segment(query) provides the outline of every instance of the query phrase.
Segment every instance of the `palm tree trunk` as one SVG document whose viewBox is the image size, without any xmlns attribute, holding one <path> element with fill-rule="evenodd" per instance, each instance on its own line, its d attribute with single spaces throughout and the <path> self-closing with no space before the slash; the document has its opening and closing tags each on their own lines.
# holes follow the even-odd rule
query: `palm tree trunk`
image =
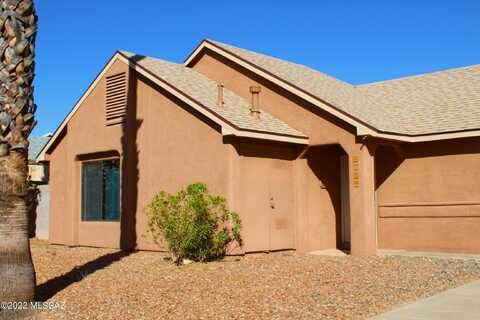
<svg viewBox="0 0 480 320">
<path fill-rule="evenodd" d="M 37 18 L 32 0 L 0 0 L 0 302 L 28 302 L 34 300 L 35 282 L 35 274 L 30 252 L 28 231 L 27 180 L 28 166 L 27 162 L 28 136 L 35 125 L 34 113 L 36 109 L 33 99 L 33 90 L 35 41 Z M 12 315 L 9 311 L 6 317 L 18 318 L 22 312 Z M 0 319 L 5 317 L 5 313 L 0 308 Z"/>
<path fill-rule="evenodd" d="M 8 156 L 0 157 L 0 280 L 0 302 L 27 301 L 32 301 L 34 297 L 35 285 L 35 274 L 30 253 L 28 229 L 28 216 L 26 200 L 27 192 L 27 183 L 26 176 L 27 164 L 25 152 L 12 151 Z"/>
</svg>

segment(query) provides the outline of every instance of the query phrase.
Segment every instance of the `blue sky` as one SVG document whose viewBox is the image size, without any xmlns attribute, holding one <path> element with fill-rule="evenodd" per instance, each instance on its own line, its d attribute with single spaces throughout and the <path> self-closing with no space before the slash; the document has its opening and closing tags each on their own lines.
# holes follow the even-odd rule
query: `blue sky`
<svg viewBox="0 0 480 320">
<path fill-rule="evenodd" d="M 33 134 L 38 135 L 53 132 L 117 48 L 181 63 L 203 38 L 209 38 L 307 65 L 311 67 L 353 84 L 364 83 L 480 63 L 480 0 L 420 1 L 393 0 L 349 1 L 336 0 L 308 1 L 233 1 L 85 0 L 81 1 L 37 0 L 36 5 L 39 18 L 39 29 L 37 39 L 37 60 L 35 98 L 39 108 L 37 112 L 38 124 Z"/>
</svg>

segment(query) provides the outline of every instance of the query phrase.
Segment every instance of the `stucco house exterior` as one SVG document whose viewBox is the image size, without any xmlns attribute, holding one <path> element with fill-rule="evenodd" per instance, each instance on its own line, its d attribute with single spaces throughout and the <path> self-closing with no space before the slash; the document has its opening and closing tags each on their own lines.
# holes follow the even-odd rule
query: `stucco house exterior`
<svg viewBox="0 0 480 320">
<path fill-rule="evenodd" d="M 162 190 L 174 192 L 194 181 L 206 182 L 213 193 L 224 195 L 232 209 L 240 214 L 243 224 L 243 252 L 295 249 L 302 252 L 336 248 L 350 248 L 353 255 L 373 255 L 380 249 L 480 252 L 480 125 L 480 65 L 355 86 L 304 66 L 210 40 L 203 40 L 181 65 L 127 52 L 116 52 L 56 131 L 36 160 L 50 162 L 50 183 L 51 193 L 49 242 L 60 244 L 160 250 L 147 236 L 144 209 L 154 194 Z"/>
</svg>

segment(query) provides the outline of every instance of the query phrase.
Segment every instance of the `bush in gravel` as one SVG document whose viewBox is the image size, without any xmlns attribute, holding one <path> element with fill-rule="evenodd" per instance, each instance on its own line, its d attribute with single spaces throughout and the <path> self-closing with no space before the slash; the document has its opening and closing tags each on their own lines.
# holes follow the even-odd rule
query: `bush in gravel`
<svg viewBox="0 0 480 320">
<path fill-rule="evenodd" d="M 175 194 L 170 194 L 162 191 L 155 196 L 147 208 L 148 224 L 149 230 L 156 242 L 165 241 L 177 264 L 181 264 L 184 258 L 196 261 L 206 261 L 218 258 L 226 254 L 227 248 L 231 243 L 236 242 L 241 245 L 240 231 L 241 227 L 241 222 L 237 213 L 228 210 L 226 201 L 223 197 L 210 195 L 205 183 L 193 183 Z"/>
</svg>

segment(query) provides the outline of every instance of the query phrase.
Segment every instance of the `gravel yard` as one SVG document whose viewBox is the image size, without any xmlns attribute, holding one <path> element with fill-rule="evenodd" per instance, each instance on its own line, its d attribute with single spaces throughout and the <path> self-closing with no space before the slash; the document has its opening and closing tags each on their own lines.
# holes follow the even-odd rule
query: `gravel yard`
<svg viewBox="0 0 480 320">
<path fill-rule="evenodd" d="M 62 246 L 52 246 L 39 241 L 32 241 L 32 253 L 37 274 L 38 299 L 53 302 L 65 302 L 65 309 L 41 312 L 40 317 L 46 319 L 318 319 L 364 319 L 400 304 L 418 299 L 480 278 L 480 262 L 471 260 L 454 260 L 427 258 L 393 257 L 322 257 L 285 252 L 251 255 L 244 257 L 228 257 L 223 261 L 203 264 L 197 263 L 177 267 L 163 259 L 164 254 L 151 252 L 138 252 L 127 255 L 116 250 L 91 248 L 70 248 Z"/>
</svg>

